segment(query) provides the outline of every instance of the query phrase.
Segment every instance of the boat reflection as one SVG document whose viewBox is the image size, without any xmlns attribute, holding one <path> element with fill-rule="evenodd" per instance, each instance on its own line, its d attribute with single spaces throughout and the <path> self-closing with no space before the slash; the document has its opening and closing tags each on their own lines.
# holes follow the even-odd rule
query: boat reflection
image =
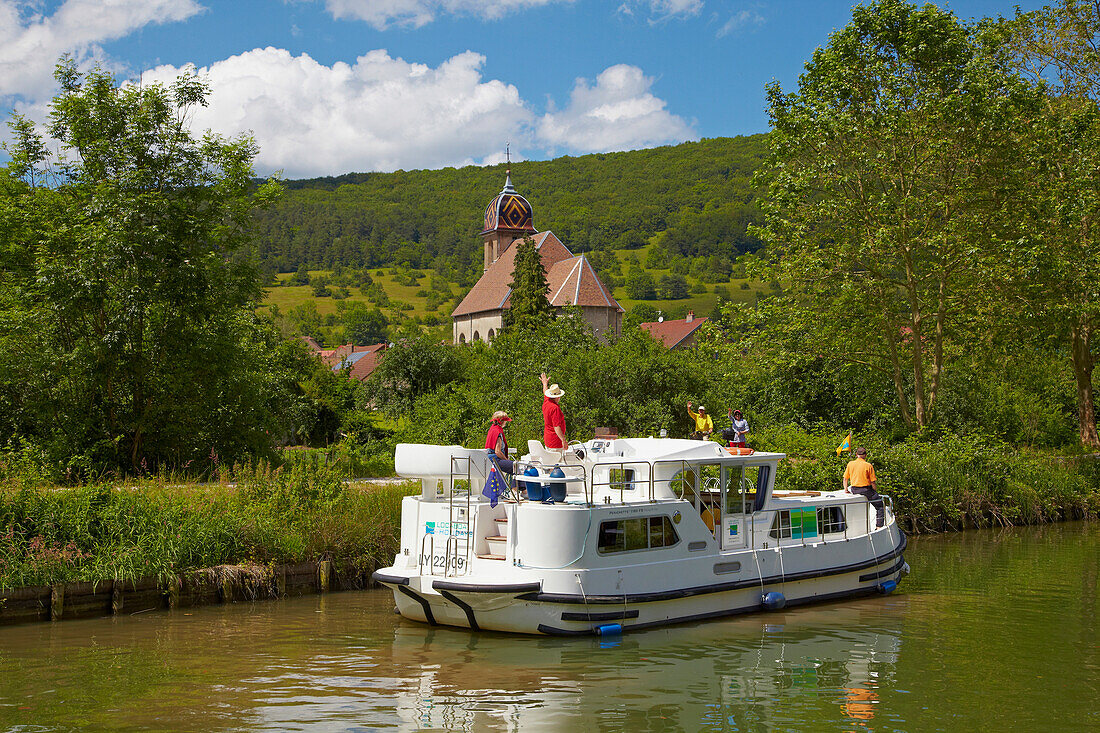
<svg viewBox="0 0 1100 733">
<path fill-rule="evenodd" d="M 879 688 L 892 686 L 899 652 L 903 597 L 872 604 L 822 606 L 727 621 L 679 626 L 609 638 L 517 640 L 514 636 L 477 634 L 404 622 L 394 630 L 393 663 L 408 670 L 408 683 L 394 702 L 400 719 L 419 728 L 462 730 L 575 730 L 578 720 L 586 720 L 591 729 L 771 730 L 789 727 L 812 712 L 826 730 L 846 730 L 866 726 L 881 713 Z"/>
</svg>

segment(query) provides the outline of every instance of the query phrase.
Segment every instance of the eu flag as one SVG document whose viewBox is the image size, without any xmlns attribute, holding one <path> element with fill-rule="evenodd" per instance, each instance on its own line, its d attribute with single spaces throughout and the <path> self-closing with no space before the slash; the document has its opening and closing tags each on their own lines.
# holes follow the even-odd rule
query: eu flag
<svg viewBox="0 0 1100 733">
<path fill-rule="evenodd" d="M 482 492 L 482 495 L 489 499 L 491 507 L 495 507 L 497 505 L 499 498 L 507 493 L 507 485 L 503 479 L 495 466 L 490 469 L 489 475 Z"/>
</svg>

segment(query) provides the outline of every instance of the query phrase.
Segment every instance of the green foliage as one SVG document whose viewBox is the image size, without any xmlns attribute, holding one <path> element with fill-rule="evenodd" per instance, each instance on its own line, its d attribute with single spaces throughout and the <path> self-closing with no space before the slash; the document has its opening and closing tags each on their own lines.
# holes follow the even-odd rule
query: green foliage
<svg viewBox="0 0 1100 733">
<path fill-rule="evenodd" d="M 669 232 L 669 253 L 721 255 L 731 258 L 758 245 L 746 227 L 761 218 L 749 180 L 764 157 L 763 135 L 713 139 L 645 150 L 512 163 L 512 179 L 533 205 L 536 227 L 553 231 L 575 252 L 639 248 L 660 232 Z M 328 270 L 338 265 L 375 268 L 403 263 L 413 268 L 434 268 L 442 277 L 469 288 L 482 271 L 482 249 L 478 234 L 485 205 L 499 189 L 505 173 L 502 166 L 351 174 L 338 177 L 286 182 L 288 193 L 275 207 L 259 215 L 258 259 L 286 273 L 304 264 Z M 597 225 L 593 225 L 593 212 L 599 212 Z"/>
<path fill-rule="evenodd" d="M 639 303 L 634 306 L 624 315 L 622 323 L 622 329 L 624 333 L 629 330 L 636 329 L 640 323 L 657 321 L 659 314 L 658 310 L 653 306 L 647 303 Z"/>
<path fill-rule="evenodd" d="M 630 271 L 627 276 L 625 282 L 626 292 L 629 298 L 636 300 L 649 300 L 657 298 L 657 290 L 656 283 L 652 275 L 648 271 L 637 268 Z"/>
<path fill-rule="evenodd" d="M 342 311 L 345 338 L 348 342 L 358 345 L 368 345 L 386 342 L 389 323 L 386 317 L 379 308 L 370 308 L 362 303 L 354 302 L 349 304 Z"/>
<path fill-rule="evenodd" d="M 386 354 L 367 382 L 367 400 L 392 415 L 401 416 L 409 412 L 418 398 L 462 376 L 462 358 L 467 352 L 461 347 L 435 342 L 422 334 L 398 341 Z"/>
<path fill-rule="evenodd" d="M 546 270 L 532 239 L 526 237 L 514 244 L 516 251 L 511 287 L 510 305 L 504 315 L 504 326 L 509 329 L 524 330 L 536 329 L 548 322 L 553 316 L 553 311 L 547 299 L 549 288 L 546 278 Z"/>
<path fill-rule="evenodd" d="M 162 479 L 123 489 L 97 483 L 65 491 L 44 487 L 0 483 L 0 589 L 74 581 L 130 580 L 154 576 L 164 581 L 183 572 L 225 564 L 254 563 L 292 563 L 333 557 L 357 567 L 373 567 L 391 559 L 396 549 L 400 498 L 416 488 L 408 484 L 381 486 L 345 484 L 337 468 L 304 463 L 287 469 L 237 469 L 224 474 L 237 485 L 216 484 L 207 486 L 168 484 Z"/>
<path fill-rule="evenodd" d="M 275 181 L 256 186 L 250 168 L 257 149 L 249 137 L 228 140 L 209 134 L 196 141 L 181 122 L 208 91 L 198 77 L 183 75 L 171 85 L 117 86 L 110 74 L 97 70 L 82 77 L 69 59 L 57 66 L 62 91 L 52 104 L 50 133 L 61 145 L 54 159 L 32 128 L 17 118 L 11 163 L 0 178 L 0 217 L 4 222 L 0 254 L 0 405 L 9 416 L 0 422 L 0 444 L 40 446 L 62 471 L 146 471 L 163 464 L 179 466 L 216 454 L 225 459 L 266 454 L 279 431 L 299 361 L 253 312 L 260 293 L 261 275 L 240 255 L 248 245 L 254 210 L 269 203 L 279 192 Z"/>
<path fill-rule="evenodd" d="M 997 252 L 991 229 L 1013 211 L 1009 196 L 1027 165 L 1014 144 L 1037 98 L 1010 70 L 999 55 L 950 13 L 930 4 L 918 7 L 901 0 L 879 0 L 854 8 L 852 21 L 812 55 L 795 93 L 786 94 L 774 83 L 768 89 L 769 112 L 775 129 L 769 140 L 773 156 L 760 181 L 768 185 L 767 226 L 770 266 L 758 275 L 788 285 L 784 299 L 768 316 L 785 322 L 786 334 L 774 343 L 779 349 L 848 359 L 890 377 L 900 419 L 913 430 L 931 424 L 953 351 L 970 335 L 972 306 L 997 285 L 989 277 Z"/>
<path fill-rule="evenodd" d="M 886 445 L 876 436 L 855 435 L 853 445 L 865 445 L 878 476 L 879 492 L 891 497 L 899 514 L 911 518 L 911 529 L 939 531 L 951 527 L 1027 524 L 1089 516 L 1100 510 L 1100 473 L 1096 461 L 1073 463 L 1045 455 L 1021 453 L 1009 449 L 1003 444 L 978 436 L 943 435 L 930 440 L 915 435 L 901 442 Z M 788 429 L 774 430 L 766 428 L 756 436 L 757 446 L 789 455 L 777 475 L 777 488 L 800 491 L 840 488 L 844 467 L 853 458 L 849 452 L 836 456 L 835 449 L 845 435 L 834 430 L 801 431 Z"/>
</svg>

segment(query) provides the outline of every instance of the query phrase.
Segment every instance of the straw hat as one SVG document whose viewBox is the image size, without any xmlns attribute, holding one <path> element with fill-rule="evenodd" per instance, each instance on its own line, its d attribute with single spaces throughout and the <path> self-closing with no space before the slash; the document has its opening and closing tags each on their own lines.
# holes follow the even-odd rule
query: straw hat
<svg viewBox="0 0 1100 733">
<path fill-rule="evenodd" d="M 501 411 L 497 410 L 499 411 L 494 412 L 490 422 L 505 423 L 513 420 L 505 411 Z"/>
<path fill-rule="evenodd" d="M 552 399 L 556 399 L 564 396 L 565 392 L 556 383 L 550 385 L 549 388 L 544 391 L 545 396 Z"/>
</svg>

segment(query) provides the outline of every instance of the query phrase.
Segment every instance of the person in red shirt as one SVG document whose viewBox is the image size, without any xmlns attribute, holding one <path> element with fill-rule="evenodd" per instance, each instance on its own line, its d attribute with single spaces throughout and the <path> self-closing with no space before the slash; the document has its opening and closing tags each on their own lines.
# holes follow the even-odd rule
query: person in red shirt
<svg viewBox="0 0 1100 733">
<path fill-rule="evenodd" d="M 566 432 L 566 425 L 563 413 L 559 404 L 559 399 L 566 393 L 556 384 L 549 384 L 546 373 L 541 373 L 540 377 L 543 388 L 544 400 L 542 408 L 544 419 L 544 437 L 543 442 L 546 448 L 562 450 L 566 448 L 568 444 Z"/>
<path fill-rule="evenodd" d="M 504 429 L 512 419 L 505 411 L 496 411 L 492 417 L 490 427 L 487 434 L 485 447 L 489 457 L 504 472 L 508 474 L 514 474 L 514 462 L 508 457 L 508 444 Z"/>
</svg>

